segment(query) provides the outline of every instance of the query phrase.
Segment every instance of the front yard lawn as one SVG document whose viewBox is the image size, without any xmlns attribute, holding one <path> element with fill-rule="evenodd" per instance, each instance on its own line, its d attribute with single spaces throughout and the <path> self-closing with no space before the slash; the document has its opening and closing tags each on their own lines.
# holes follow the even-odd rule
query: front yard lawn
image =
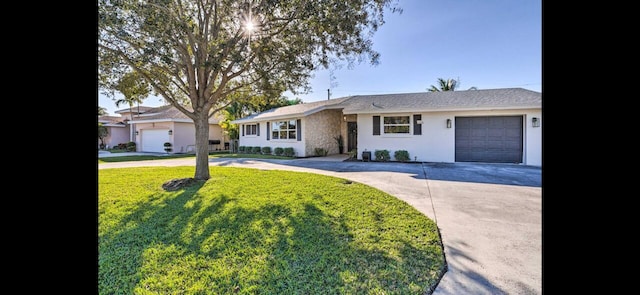
<svg viewBox="0 0 640 295">
<path fill-rule="evenodd" d="M 193 176 L 195 167 L 144 167 L 134 168 L 99 170 L 98 221 L 99 255 L 98 288 L 100 294 L 220 294 L 423 294 L 437 283 L 444 267 L 444 258 L 435 223 L 404 202 L 374 188 L 337 178 L 315 174 L 227 167 L 211 167 L 211 179 L 186 189 L 170 192 L 164 191 L 160 186 L 169 179 Z"/>
<path fill-rule="evenodd" d="M 180 158 L 195 157 L 195 154 L 172 154 L 170 155 L 144 155 L 122 156 L 108 157 L 98 158 L 98 163 L 122 162 L 132 161 L 155 160 L 167 159 Z"/>
</svg>

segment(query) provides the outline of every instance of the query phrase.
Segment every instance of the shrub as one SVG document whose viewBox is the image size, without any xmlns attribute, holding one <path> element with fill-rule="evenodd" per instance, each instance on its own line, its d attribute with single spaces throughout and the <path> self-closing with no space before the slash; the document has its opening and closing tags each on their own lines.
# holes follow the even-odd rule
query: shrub
<svg viewBox="0 0 640 295">
<path fill-rule="evenodd" d="M 244 153 L 245 151 L 245 146 L 239 146 L 238 148 L 238 152 L 240 153 Z"/>
<path fill-rule="evenodd" d="M 263 147 L 262 146 L 261 152 L 262 150 L 262 154 L 266 155 L 270 155 L 272 153 L 271 151 L 271 147 L 267 146 Z"/>
<path fill-rule="evenodd" d="M 261 150 L 261 147 L 259 146 L 254 146 L 252 149 L 252 153 L 256 154 L 260 154 Z"/>
<path fill-rule="evenodd" d="M 357 149 L 355 148 L 350 151 L 348 153 L 350 157 L 351 158 L 356 159 L 357 157 Z"/>
<path fill-rule="evenodd" d="M 284 152 L 283 148 L 279 147 L 276 147 L 274 150 L 274 154 L 277 156 L 281 156 Z"/>
<path fill-rule="evenodd" d="M 315 156 L 326 156 L 328 153 L 328 151 L 323 148 L 315 148 L 314 150 Z"/>
<path fill-rule="evenodd" d="M 291 147 L 286 147 L 288 148 L 284 148 L 284 153 L 282 154 L 286 157 L 293 157 L 295 153 L 293 148 Z"/>
<path fill-rule="evenodd" d="M 118 149 L 122 150 L 127 149 L 127 144 L 125 143 L 119 143 L 116 148 L 117 149 Z"/>
<path fill-rule="evenodd" d="M 127 152 L 128 151 L 136 151 L 136 143 L 134 142 L 128 142 L 126 145 Z"/>
<path fill-rule="evenodd" d="M 164 145 L 164 150 L 167 152 L 171 152 L 172 150 L 172 144 L 170 142 L 166 142 L 162 145 Z"/>
<path fill-rule="evenodd" d="M 376 161 L 389 161 L 390 159 L 390 154 L 388 150 L 375 150 L 375 153 L 374 151 Z"/>
<path fill-rule="evenodd" d="M 410 160 L 410 157 L 408 151 L 404 150 L 398 150 L 394 152 L 394 158 L 398 161 L 405 162 Z"/>
</svg>

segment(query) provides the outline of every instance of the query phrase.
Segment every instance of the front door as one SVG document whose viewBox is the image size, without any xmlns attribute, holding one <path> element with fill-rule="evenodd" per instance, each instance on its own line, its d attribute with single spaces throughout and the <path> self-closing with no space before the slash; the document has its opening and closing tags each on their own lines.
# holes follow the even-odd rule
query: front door
<svg viewBox="0 0 640 295">
<path fill-rule="evenodd" d="M 348 139 L 348 152 L 352 151 L 352 150 L 357 148 L 357 122 L 348 122 L 348 128 L 347 132 L 348 136 L 347 141 Z"/>
</svg>

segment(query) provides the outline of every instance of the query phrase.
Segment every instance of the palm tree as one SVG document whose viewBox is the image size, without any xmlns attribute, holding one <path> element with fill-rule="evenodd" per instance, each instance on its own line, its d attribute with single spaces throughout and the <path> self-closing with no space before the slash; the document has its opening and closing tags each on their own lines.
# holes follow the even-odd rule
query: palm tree
<svg viewBox="0 0 640 295">
<path fill-rule="evenodd" d="M 455 89 L 458 85 L 458 81 L 454 79 L 449 79 L 445 80 L 441 78 L 438 78 L 438 80 L 439 88 L 431 84 L 431 88 L 426 89 L 431 92 L 450 91 L 455 91 Z"/>
<path fill-rule="evenodd" d="M 439 88 L 431 84 L 431 88 L 426 89 L 431 92 L 450 91 L 454 91 L 461 85 L 459 77 L 456 81 L 456 79 L 449 79 L 445 80 L 441 78 L 438 78 L 438 80 Z M 478 88 L 474 86 L 473 86 L 468 89 L 469 90 L 478 90 Z"/>
<path fill-rule="evenodd" d="M 132 111 L 133 104 L 136 103 L 139 105 L 150 93 L 151 89 L 147 82 L 139 76 L 138 72 L 131 72 L 124 75 L 118 82 L 116 86 L 116 90 L 123 94 L 124 98 L 115 101 L 116 107 L 118 107 L 122 104 L 128 104 L 130 107 L 130 111 Z"/>
<path fill-rule="evenodd" d="M 117 83 L 115 87 L 116 90 L 123 94 L 124 98 L 119 99 L 115 101 L 116 107 L 120 107 L 121 104 L 128 104 L 130 108 L 130 114 L 131 116 L 130 120 L 133 120 L 132 108 L 135 102 L 138 104 L 138 117 L 139 115 L 139 106 L 142 102 L 150 93 L 151 89 L 147 82 L 139 76 L 138 72 L 129 72 L 122 77 Z M 133 136 L 134 128 L 131 128 L 131 139 Z"/>
</svg>

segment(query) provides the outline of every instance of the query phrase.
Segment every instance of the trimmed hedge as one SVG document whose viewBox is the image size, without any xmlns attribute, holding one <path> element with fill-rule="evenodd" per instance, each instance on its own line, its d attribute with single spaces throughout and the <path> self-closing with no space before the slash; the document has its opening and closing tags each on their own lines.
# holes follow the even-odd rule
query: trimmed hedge
<svg viewBox="0 0 640 295">
<path fill-rule="evenodd" d="M 135 152 L 136 150 L 136 143 L 134 142 L 128 142 L 126 145 L 126 147 L 127 151 L 131 151 Z"/>
<path fill-rule="evenodd" d="M 394 158 L 398 161 L 405 162 L 410 160 L 410 156 L 407 150 L 398 150 L 394 152 Z"/>
<path fill-rule="evenodd" d="M 389 161 L 390 159 L 390 154 L 388 150 L 375 150 L 375 153 L 374 151 L 376 161 Z"/>
<path fill-rule="evenodd" d="M 290 147 L 286 147 L 288 148 L 284 148 L 284 153 L 282 154 L 286 157 L 293 157 L 295 154 L 294 149 Z"/>
</svg>

